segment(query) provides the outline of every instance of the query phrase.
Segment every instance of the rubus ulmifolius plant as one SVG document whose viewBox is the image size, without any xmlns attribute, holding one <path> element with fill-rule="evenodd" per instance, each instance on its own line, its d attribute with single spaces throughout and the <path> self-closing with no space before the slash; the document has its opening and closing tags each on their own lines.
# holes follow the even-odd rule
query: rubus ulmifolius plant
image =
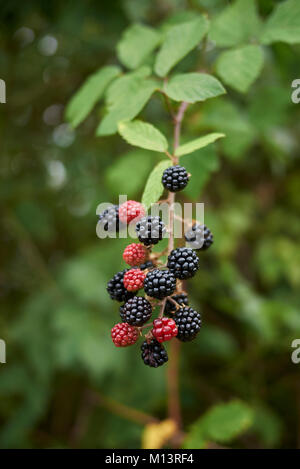
<svg viewBox="0 0 300 469">
<path fill-rule="evenodd" d="M 226 93 L 223 84 L 206 67 L 199 67 L 199 63 L 205 63 L 206 45 L 210 26 L 207 18 L 199 14 L 189 21 L 154 30 L 148 26 L 134 25 L 125 32 L 117 46 L 117 54 L 120 64 L 104 66 L 88 79 L 69 103 L 66 114 L 72 125 L 76 126 L 86 118 L 98 100 L 104 98 L 106 112 L 96 131 L 97 136 L 119 134 L 128 144 L 166 156 L 153 168 L 146 183 L 141 201 L 129 200 L 119 205 L 113 204 L 98 216 L 98 227 L 109 236 L 113 230 L 117 233 L 129 224 L 135 228 L 136 240 L 129 243 L 120 257 L 128 267 L 119 271 L 108 281 L 107 291 L 111 299 L 120 303 L 120 318 L 111 330 L 113 343 L 118 347 L 134 346 L 141 337 L 141 357 L 145 364 L 151 367 L 158 367 L 167 362 L 168 356 L 165 344 L 174 341 L 189 342 L 196 338 L 201 328 L 201 316 L 190 303 L 186 291 L 188 280 L 196 275 L 199 268 L 199 256 L 205 256 L 205 251 L 213 244 L 213 236 L 209 228 L 195 220 L 185 223 L 186 229 L 183 238 L 178 243 L 174 236 L 173 226 L 175 217 L 174 209 L 175 195 L 185 191 L 193 177 L 183 163 L 182 156 L 197 153 L 226 135 L 222 133 L 210 133 L 206 135 L 197 135 L 192 141 L 185 137 L 181 145 L 182 122 L 187 112 L 191 112 L 192 105 L 217 97 Z M 137 117 L 154 94 L 161 96 L 161 105 L 169 116 L 170 130 L 168 138 L 151 123 Z M 173 68 L 193 50 L 198 50 L 200 55 L 196 69 L 177 73 Z M 164 223 L 160 217 L 151 213 L 151 205 L 166 202 L 169 210 L 168 223 Z M 165 236 L 169 239 L 167 249 L 159 250 L 160 243 Z M 139 178 L 133 166 L 129 171 L 130 177 Z M 216 69 L 222 77 L 222 64 Z"/>
</svg>

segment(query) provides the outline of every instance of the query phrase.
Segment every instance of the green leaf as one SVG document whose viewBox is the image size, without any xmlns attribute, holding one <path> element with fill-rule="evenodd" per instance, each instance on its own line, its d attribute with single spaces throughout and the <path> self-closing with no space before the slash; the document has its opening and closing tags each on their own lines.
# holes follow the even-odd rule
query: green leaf
<svg viewBox="0 0 300 469">
<path fill-rule="evenodd" d="M 228 158 L 235 159 L 244 156 L 248 148 L 253 144 L 255 137 L 255 127 L 252 126 L 249 120 L 249 112 L 247 113 L 242 112 L 239 108 L 230 101 L 226 99 L 219 99 L 215 101 L 207 101 L 203 108 L 203 118 L 201 121 L 201 128 L 214 130 L 216 132 L 224 132 L 226 135 L 226 139 L 221 140 L 221 146 L 223 151 Z"/>
<path fill-rule="evenodd" d="M 162 77 L 167 75 L 171 68 L 175 65 L 193 49 L 201 41 L 208 29 L 208 20 L 203 16 L 199 16 L 198 18 L 191 21 L 174 26 L 167 32 L 161 48 L 157 55 L 155 65 L 155 73 Z"/>
<path fill-rule="evenodd" d="M 261 38 L 262 44 L 270 44 L 273 42 L 282 41 L 291 44 L 300 43 L 300 4 L 299 0 L 288 0 L 277 5 L 273 12 L 267 20 Z"/>
<path fill-rule="evenodd" d="M 184 155 L 189 154 L 201 148 L 205 147 L 211 143 L 215 142 L 216 140 L 220 138 L 225 137 L 225 134 L 221 133 L 212 133 L 207 135 L 191 141 L 178 147 L 175 152 L 175 155 L 179 157 Z"/>
<path fill-rule="evenodd" d="M 133 69 L 141 65 L 150 53 L 154 50 L 161 40 L 161 34 L 160 34 L 152 28 L 139 24 L 135 24 L 127 28 L 117 46 L 117 52 L 120 62 L 128 68 Z"/>
<path fill-rule="evenodd" d="M 153 151 L 164 152 L 168 149 L 168 143 L 166 139 L 162 133 L 152 125 L 138 120 L 136 120 L 132 122 L 121 122 L 118 127 L 119 133 L 129 144 Z"/>
<path fill-rule="evenodd" d="M 150 76 L 151 72 L 151 68 L 147 66 L 143 66 L 138 69 L 132 72 L 125 74 L 114 81 L 108 88 L 105 94 L 106 95 L 105 100 L 107 106 L 109 110 L 119 103 L 131 90 L 135 83 L 144 81 L 142 80 Z"/>
<path fill-rule="evenodd" d="M 211 441 L 219 443 L 228 443 L 247 430 L 251 425 L 253 421 L 253 413 L 251 408 L 246 404 L 238 400 L 234 400 L 228 403 L 216 405 L 211 409 L 201 418 L 196 421 L 192 426 L 191 430 L 184 443 L 184 448 L 191 448 L 195 449 L 200 447 L 204 447 L 206 441 Z"/>
<path fill-rule="evenodd" d="M 106 135 L 110 135 L 117 132 L 118 124 L 120 121 L 131 120 L 135 118 L 140 112 L 148 101 L 155 90 L 158 89 L 159 85 L 156 81 L 144 78 L 149 72 L 149 67 L 144 67 L 133 73 L 124 76 L 115 81 L 107 91 L 107 101 L 108 113 L 102 120 L 96 131 L 96 135 L 101 136 Z"/>
<path fill-rule="evenodd" d="M 218 74 L 224 82 L 240 92 L 245 93 L 257 78 L 263 66 L 263 52 L 260 46 L 253 45 L 248 45 L 236 49 L 223 52 L 218 58 L 216 65 L 216 69 Z"/>
<path fill-rule="evenodd" d="M 255 0 L 237 0 L 232 4 L 227 6 L 216 18 L 212 20 L 209 35 L 210 40 L 214 41 L 218 47 L 229 47 L 239 45 L 249 40 L 258 35 L 261 26 L 261 22 L 257 12 L 257 9 Z"/>
<path fill-rule="evenodd" d="M 102 96 L 107 86 L 120 72 L 119 66 L 107 66 L 102 68 L 88 78 L 68 103 L 65 114 L 66 118 L 71 124 L 74 127 L 78 126 L 87 116 Z"/>
<path fill-rule="evenodd" d="M 176 101 L 185 101 L 189 103 L 194 103 L 198 101 L 204 101 L 207 99 L 215 97 L 227 93 L 219 80 L 212 76 L 204 73 L 187 73 L 173 76 L 165 85 L 164 90 L 169 97 Z"/>
<path fill-rule="evenodd" d="M 163 172 L 167 168 L 172 164 L 170 160 L 163 160 L 155 166 L 148 179 L 145 188 L 142 198 L 142 202 L 147 209 L 154 203 L 158 201 L 161 196 L 163 192 L 164 188 L 161 181 Z"/>
<path fill-rule="evenodd" d="M 278 444 L 282 435 L 283 428 L 281 421 L 277 415 L 270 409 L 262 404 L 260 404 L 253 410 L 255 410 L 253 427 L 253 431 L 258 434 L 267 448 L 273 447 Z"/>
</svg>

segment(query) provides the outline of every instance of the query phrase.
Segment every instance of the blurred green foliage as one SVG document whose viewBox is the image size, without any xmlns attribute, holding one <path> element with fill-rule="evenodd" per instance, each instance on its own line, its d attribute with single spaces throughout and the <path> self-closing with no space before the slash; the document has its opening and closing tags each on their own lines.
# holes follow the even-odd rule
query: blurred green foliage
<svg viewBox="0 0 300 469">
<path fill-rule="evenodd" d="M 121 417 L 116 401 L 164 419 L 166 412 L 165 370 L 144 367 L 137 346 L 119 351 L 111 343 L 109 330 L 118 319 L 118 305 L 110 301 L 105 290 L 107 280 L 125 265 L 120 257 L 127 240 L 100 240 L 95 236 L 96 206 L 103 201 L 117 202 L 118 191 L 139 200 L 149 173 L 162 157 L 148 151 L 132 149 L 118 136 L 98 138 L 94 135 L 105 109 L 99 105 L 76 130 L 70 129 L 63 119 L 64 106 L 88 76 L 104 65 L 117 65 L 114 49 L 126 26 L 137 21 L 166 31 L 204 11 L 211 16 L 218 15 L 228 3 L 224 0 L 130 0 L 74 2 L 29 1 L 21 3 L 1 1 L 0 70 L 7 87 L 7 104 L 0 104 L 2 243 L 0 338 L 7 343 L 7 364 L 0 364 L 0 447 L 71 447 L 138 448 L 144 426 Z M 228 138 L 181 160 L 193 176 L 181 199 L 205 202 L 205 222 L 214 232 L 215 242 L 210 251 L 200 256 L 200 273 L 188 283 L 191 302 L 202 314 L 204 326 L 196 342 L 182 348 L 180 381 L 184 427 L 191 430 L 185 445 L 195 447 L 207 439 L 237 447 L 296 447 L 299 443 L 299 366 L 291 362 L 291 341 L 300 337 L 299 178 L 299 105 L 291 103 L 291 82 L 298 77 L 300 52 L 298 44 L 299 30 L 264 49 L 265 63 L 259 78 L 245 95 L 227 86 L 227 96 L 208 101 L 188 112 L 184 126 L 183 143 L 208 132 L 225 132 Z M 168 116 L 160 97 L 154 93 L 153 100 L 146 105 L 142 115 L 170 137 Z M 199 52 L 196 48 L 175 69 L 181 73 L 194 70 L 199 60 Z M 229 25 L 228 31 L 233 32 L 220 47 L 233 46 L 250 33 L 244 28 L 233 30 Z M 91 388 L 112 399 L 111 404 L 91 405 L 85 391 Z M 279 2 L 271 0 L 261 0 L 257 2 L 261 18 L 265 19 Z M 206 62 L 214 64 L 218 51 L 210 41 Z M 256 38 L 260 33 L 259 22 L 253 12 L 251 24 Z M 215 23 L 212 39 L 218 43 L 221 23 Z M 269 44 L 273 33 L 268 30 L 264 35 L 264 43 Z"/>
</svg>

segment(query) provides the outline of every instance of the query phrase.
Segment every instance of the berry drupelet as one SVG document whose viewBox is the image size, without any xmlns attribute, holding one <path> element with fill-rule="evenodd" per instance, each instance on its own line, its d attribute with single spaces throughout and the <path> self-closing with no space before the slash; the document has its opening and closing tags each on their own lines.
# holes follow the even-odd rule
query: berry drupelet
<svg viewBox="0 0 300 469">
<path fill-rule="evenodd" d="M 185 238 L 191 247 L 197 250 L 201 250 L 203 251 L 208 249 L 213 243 L 213 235 L 209 229 L 206 225 L 200 225 L 195 223 L 190 230 L 185 233 Z"/>
<path fill-rule="evenodd" d="M 201 325 L 201 317 L 199 313 L 192 308 L 188 307 L 184 307 L 177 310 L 173 317 L 174 320 L 178 329 L 177 338 L 184 342 L 193 340 L 199 332 Z"/>
<path fill-rule="evenodd" d="M 164 347 L 157 340 L 153 339 L 148 343 L 147 341 L 143 342 L 141 349 L 142 354 L 141 355 L 143 361 L 144 361 L 145 365 L 156 368 L 162 365 L 168 361 L 168 356 L 166 351 Z"/>
<path fill-rule="evenodd" d="M 145 215 L 145 210 L 142 204 L 138 202 L 131 200 L 129 200 L 120 205 L 119 210 L 119 217 L 122 223 L 127 224 L 134 220 L 136 221 L 141 218 Z"/>
<path fill-rule="evenodd" d="M 164 317 L 153 320 L 153 325 L 152 334 L 159 343 L 171 340 L 172 338 L 177 336 L 178 331 L 177 326 L 174 320 L 170 318 Z"/>
<path fill-rule="evenodd" d="M 122 321 L 131 325 L 136 326 L 141 326 L 147 322 L 151 318 L 152 312 L 152 307 L 149 301 L 143 297 L 136 297 L 128 300 L 124 305 L 120 307 L 120 314 Z"/>
<path fill-rule="evenodd" d="M 162 299 L 172 294 L 176 287 L 176 279 L 173 273 L 168 270 L 164 270 L 154 269 L 147 273 L 146 278 L 144 282 L 144 289 L 146 294 L 151 297 L 159 299 Z"/>
<path fill-rule="evenodd" d="M 177 304 L 177 305 L 173 302 L 171 300 L 167 299 L 164 310 L 164 314 L 170 317 L 173 317 L 173 313 L 181 306 L 188 306 L 188 304 L 189 304 L 187 295 L 184 293 L 180 293 L 178 294 L 172 295 L 171 297 Z"/>
<path fill-rule="evenodd" d="M 126 247 L 123 253 L 123 258 L 125 262 L 131 266 L 136 266 L 141 264 L 145 262 L 148 255 L 148 251 L 147 251 L 146 247 L 141 244 L 136 243 L 132 243 Z"/>
<path fill-rule="evenodd" d="M 175 165 L 177 166 L 172 166 L 166 169 L 163 173 L 162 179 L 162 183 L 165 188 L 171 192 L 177 192 L 183 190 L 186 186 L 188 184 L 189 178 L 188 174 L 185 168 L 179 165 Z"/>
<path fill-rule="evenodd" d="M 124 287 L 129 291 L 136 291 L 142 288 L 143 288 L 144 282 L 146 276 L 145 272 L 137 268 L 133 268 L 126 272 L 123 279 Z"/>
<path fill-rule="evenodd" d="M 98 217 L 99 217 L 99 227 L 105 231 L 112 232 L 118 232 L 122 228 L 122 224 L 119 219 L 119 206 L 117 205 L 112 205 L 112 206 L 103 211 Z"/>
<path fill-rule="evenodd" d="M 136 295 L 132 292 L 127 291 L 125 287 L 123 282 L 125 273 L 128 272 L 128 268 L 124 270 L 115 274 L 113 278 L 108 282 L 107 287 L 107 291 L 112 299 L 120 302 L 125 301 L 126 301 Z"/>
<path fill-rule="evenodd" d="M 193 277 L 197 271 L 199 267 L 199 260 L 196 254 L 193 250 L 189 248 L 184 247 L 182 248 L 173 249 L 168 257 L 168 262 L 167 266 L 174 274 L 176 278 L 181 279 L 187 279 Z"/>
<path fill-rule="evenodd" d="M 156 244 L 162 239 L 165 232 L 166 231 L 165 226 L 159 216 L 151 217 L 153 216 L 146 216 L 139 221 L 136 225 L 136 231 L 139 241 L 146 246 L 148 246 Z"/>
<path fill-rule="evenodd" d="M 133 345 L 137 340 L 139 336 L 138 330 L 134 327 L 126 323 L 118 323 L 112 328 L 111 332 L 111 336 L 115 346 L 120 347 L 125 347 L 131 345 Z"/>
</svg>

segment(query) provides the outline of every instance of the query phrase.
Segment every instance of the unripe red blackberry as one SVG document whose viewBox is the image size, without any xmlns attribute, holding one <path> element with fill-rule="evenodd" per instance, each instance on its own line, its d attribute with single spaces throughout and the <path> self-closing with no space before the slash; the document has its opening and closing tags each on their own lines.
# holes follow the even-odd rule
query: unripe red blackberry
<svg viewBox="0 0 300 469">
<path fill-rule="evenodd" d="M 168 257 L 168 263 L 167 265 L 174 274 L 176 278 L 181 279 L 187 279 L 193 277 L 197 271 L 199 267 L 199 260 L 196 254 L 193 250 L 189 248 L 184 247 L 182 248 L 173 249 Z"/>
<path fill-rule="evenodd" d="M 172 294 L 176 287 L 176 280 L 174 274 L 168 270 L 163 270 L 155 269 L 148 272 L 144 282 L 144 290 L 147 295 L 154 298 L 161 299 Z"/>
<path fill-rule="evenodd" d="M 131 266 L 136 266 L 141 264 L 145 262 L 148 255 L 148 251 L 147 251 L 146 247 L 141 244 L 136 243 L 132 243 L 126 247 L 123 253 L 123 258 L 125 262 Z"/>
<path fill-rule="evenodd" d="M 200 330 L 201 324 L 201 315 L 196 311 L 192 308 L 188 307 L 184 307 L 177 310 L 173 317 L 174 320 L 177 326 L 178 330 L 177 338 L 184 342 L 193 340 L 196 336 Z"/>
<path fill-rule="evenodd" d="M 157 340 L 153 339 L 149 343 L 146 341 L 142 343 L 141 349 L 142 353 L 141 356 L 145 364 L 145 365 L 156 368 L 162 365 L 168 361 L 168 356 L 166 351 L 164 347 Z"/>
<path fill-rule="evenodd" d="M 145 215 L 145 210 L 142 204 L 136 201 L 130 200 L 129 200 L 120 205 L 119 210 L 119 217 L 122 223 L 127 224 L 133 220 L 137 221 Z"/>
<path fill-rule="evenodd" d="M 113 232 L 118 232 L 122 228 L 122 224 L 119 219 L 119 206 L 117 205 L 112 205 L 112 206 L 103 211 L 98 217 L 99 218 L 99 222 L 100 229 L 103 229 L 104 231 Z"/>
<path fill-rule="evenodd" d="M 180 306 L 188 306 L 188 304 L 189 304 L 187 295 L 184 293 L 179 293 L 181 294 L 176 294 L 171 296 L 171 297 L 175 302 L 176 300 L 177 305 L 168 299 L 167 300 L 165 306 L 164 313 L 166 316 L 173 317 L 176 310 Z"/>
<path fill-rule="evenodd" d="M 142 288 L 143 288 L 144 282 L 146 276 L 145 272 L 139 269 L 135 268 L 128 270 L 124 275 L 123 283 L 127 291 L 136 291 Z"/>
<path fill-rule="evenodd" d="M 163 317 L 161 318 L 155 319 L 153 322 L 153 326 L 152 333 L 156 340 L 161 343 L 162 342 L 168 341 L 172 339 L 173 337 L 177 336 L 178 330 L 175 322 L 174 319 Z"/>
<path fill-rule="evenodd" d="M 162 179 L 162 183 L 165 188 L 171 192 L 177 192 L 183 190 L 186 186 L 189 180 L 188 174 L 185 168 L 179 165 L 175 165 L 177 166 L 172 166 L 167 168 L 163 173 Z"/>
<path fill-rule="evenodd" d="M 137 340 L 139 336 L 139 334 L 136 328 L 126 323 L 118 323 L 112 328 L 111 332 L 111 336 L 115 346 L 120 347 L 125 347 L 131 345 L 133 345 Z"/>
<path fill-rule="evenodd" d="M 185 233 L 185 238 L 191 248 L 198 250 L 202 250 L 203 251 L 208 249 L 213 243 L 213 235 L 209 229 L 206 225 L 200 225 L 195 223 L 190 230 Z"/>
<path fill-rule="evenodd" d="M 151 318 L 152 312 L 152 307 L 149 301 L 143 297 L 134 296 L 136 297 L 128 300 L 124 305 L 120 307 L 120 314 L 122 321 L 131 325 L 136 326 L 141 326 L 147 322 Z"/>
<path fill-rule="evenodd" d="M 114 275 L 114 277 L 108 282 L 107 287 L 107 291 L 112 299 L 120 302 L 125 301 L 126 301 L 136 295 L 134 293 L 126 290 L 126 289 L 123 282 L 124 276 L 125 273 L 128 272 L 128 269 L 124 269 L 126 270 L 121 271 Z"/>
<path fill-rule="evenodd" d="M 159 216 L 151 217 L 153 216 L 146 216 L 139 221 L 136 225 L 136 231 L 139 241 L 146 246 L 157 244 L 163 237 L 166 230 L 165 226 Z"/>
</svg>

